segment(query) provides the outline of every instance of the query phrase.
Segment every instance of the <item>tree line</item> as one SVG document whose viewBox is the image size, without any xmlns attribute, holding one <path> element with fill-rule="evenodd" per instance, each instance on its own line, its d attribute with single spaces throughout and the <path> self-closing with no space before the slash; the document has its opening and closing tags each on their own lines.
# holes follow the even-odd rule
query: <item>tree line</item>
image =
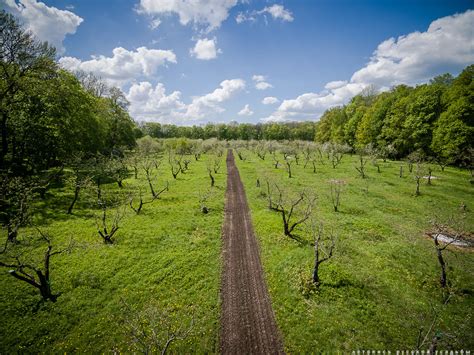
<svg viewBox="0 0 474 355">
<path fill-rule="evenodd" d="M 56 50 L 47 43 L 39 41 L 29 32 L 24 30 L 13 16 L 3 11 L 0 14 L 0 129 L 1 133 L 0 166 L 2 174 L 13 175 L 31 175 L 55 166 L 63 165 L 73 156 L 78 153 L 89 155 L 100 153 L 107 154 L 122 147 L 133 147 L 135 143 L 135 124 L 127 112 L 128 103 L 123 93 L 117 88 L 109 88 L 99 79 L 90 74 L 82 73 L 73 74 L 60 68 L 55 60 Z"/>
<path fill-rule="evenodd" d="M 416 152 L 450 163 L 459 162 L 472 156 L 474 137 L 474 65 L 469 65 L 455 78 L 448 73 L 434 78 L 428 83 L 414 87 L 399 85 L 388 91 L 377 94 L 370 88 L 355 97 L 345 106 L 331 108 L 324 113 L 317 125 L 315 139 L 319 143 L 331 142 L 348 145 L 356 150 L 370 145 L 379 149 L 388 149 L 393 158 L 402 158 Z"/>
<path fill-rule="evenodd" d="M 360 94 L 355 96 L 347 105 L 336 107 L 326 110 L 318 122 L 297 122 L 256 124 L 231 122 L 227 124 L 217 124 L 209 123 L 203 126 L 181 126 L 148 122 L 139 125 L 140 134 L 158 138 L 170 138 L 183 137 L 193 139 L 203 139 L 216 138 L 220 140 L 299 140 L 346 145 L 355 151 L 369 146 L 375 149 L 386 150 L 392 158 L 404 158 L 415 152 L 450 164 L 472 159 L 472 143 L 474 139 L 474 64 L 465 68 L 455 79 L 450 73 L 435 77 L 429 83 L 412 87 L 405 85 L 399 85 L 378 94 L 373 87 L 369 87 Z"/>
</svg>

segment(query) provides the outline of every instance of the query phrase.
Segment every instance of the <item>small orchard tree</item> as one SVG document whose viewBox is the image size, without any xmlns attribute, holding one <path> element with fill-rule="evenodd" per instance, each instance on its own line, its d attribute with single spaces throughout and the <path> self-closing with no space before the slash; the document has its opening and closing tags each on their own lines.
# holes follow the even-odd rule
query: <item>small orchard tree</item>
<svg viewBox="0 0 474 355">
<path fill-rule="evenodd" d="M 331 199 L 335 213 L 339 211 L 340 201 L 341 194 L 346 181 L 333 179 L 328 182 L 330 183 Z"/>
<path fill-rule="evenodd" d="M 168 310 L 163 310 L 152 304 L 150 304 L 140 311 L 135 310 L 122 299 L 124 318 L 124 329 L 134 351 L 145 354 L 160 354 L 165 355 L 168 351 L 172 343 L 186 339 L 194 328 L 194 318 L 192 315 L 186 322 L 182 318 L 178 319 L 174 313 Z"/>
<path fill-rule="evenodd" d="M 35 240 L 29 245 L 22 245 L 21 250 L 15 254 L 16 250 L 9 250 L 7 254 L 3 254 L 0 262 L 0 266 L 9 268 L 9 274 L 15 278 L 28 284 L 38 290 L 41 296 L 44 301 L 50 300 L 55 303 L 59 294 L 52 293 L 50 274 L 50 262 L 52 257 L 63 253 L 71 251 L 73 245 L 71 241 L 68 247 L 57 250 L 52 244 L 50 237 L 45 233 L 38 230 L 40 235 L 39 240 Z M 34 261 L 42 254 L 37 252 L 40 248 L 44 249 L 42 256 L 42 262 Z M 32 250 L 26 251 L 24 249 L 28 247 Z"/>
<path fill-rule="evenodd" d="M 289 198 L 287 193 L 286 193 L 276 184 L 272 184 L 267 180 L 266 184 L 267 186 L 267 192 L 268 206 L 270 210 L 280 213 L 282 218 L 284 234 L 286 236 L 297 241 L 301 241 L 299 237 L 295 234 L 295 228 L 305 222 L 310 216 L 316 200 L 316 196 L 310 196 L 307 192 L 303 191 L 297 194 L 296 198 Z"/>
<path fill-rule="evenodd" d="M 163 192 L 168 191 L 168 183 L 166 183 L 164 188 L 156 192 L 154 185 L 154 181 L 156 178 L 156 174 L 161 164 L 161 161 L 153 157 L 147 157 L 142 158 L 141 166 L 145 174 L 145 177 L 148 183 L 151 195 L 153 200 L 157 199 Z"/>
<path fill-rule="evenodd" d="M 93 186 L 92 174 L 90 165 L 88 161 L 84 160 L 82 156 L 78 155 L 79 156 L 74 157 L 71 165 L 72 173 L 66 180 L 66 184 L 70 186 L 74 190 L 74 195 L 72 200 L 67 210 L 67 214 L 72 214 L 75 205 L 79 198 L 81 190 L 87 190 Z M 98 186 L 98 191 L 100 191 L 100 179 L 99 177 Z"/>
<path fill-rule="evenodd" d="M 112 219 L 108 218 L 107 211 L 110 209 L 105 201 L 103 200 L 98 202 L 102 210 L 101 216 L 96 218 L 97 231 L 99 235 L 103 240 L 105 244 L 113 244 L 115 241 L 115 235 L 119 228 L 119 222 L 123 219 L 124 215 L 124 209 L 119 207 L 115 209 L 115 212 Z"/>
<path fill-rule="evenodd" d="M 359 172 L 359 176 L 364 179 L 368 176 L 366 174 L 365 171 L 365 167 L 368 160 L 367 161 L 366 154 L 366 150 L 364 149 L 360 149 L 358 152 L 358 165 L 355 166 L 355 169 Z"/>
<path fill-rule="evenodd" d="M 168 161 L 170 168 L 171 173 L 174 179 L 177 179 L 177 177 L 182 171 L 182 156 L 180 155 L 176 155 L 175 153 L 170 150 L 169 152 Z"/>
<path fill-rule="evenodd" d="M 138 215 L 141 212 L 144 205 L 149 204 L 160 198 L 161 194 L 169 190 L 169 184 L 167 181 L 164 187 L 164 188 L 155 193 L 155 194 L 152 198 L 148 200 L 144 200 L 141 188 L 139 188 L 139 191 L 137 201 L 138 199 L 138 204 L 135 204 L 134 199 L 135 201 L 135 197 L 132 195 L 129 196 L 129 205 L 132 210 Z"/>
<path fill-rule="evenodd" d="M 314 242 L 314 263 L 312 275 L 312 280 L 317 289 L 320 285 L 320 275 L 319 277 L 320 265 L 325 262 L 326 262 L 333 257 L 334 252 L 336 244 L 336 238 L 332 233 L 325 237 L 324 233 L 323 224 L 321 223 L 316 223 L 314 219 L 312 218 L 308 220 L 307 229 L 311 237 Z"/>
<path fill-rule="evenodd" d="M 448 285 L 447 273 L 446 268 L 446 262 L 443 253 L 451 244 L 462 241 L 462 232 L 455 231 L 446 224 L 439 223 L 437 220 L 433 220 L 432 223 L 433 229 L 430 234 L 433 239 L 438 261 L 440 268 L 440 285 L 442 289 L 445 289 Z M 454 222 L 452 217 L 448 223 L 453 224 Z"/>
</svg>

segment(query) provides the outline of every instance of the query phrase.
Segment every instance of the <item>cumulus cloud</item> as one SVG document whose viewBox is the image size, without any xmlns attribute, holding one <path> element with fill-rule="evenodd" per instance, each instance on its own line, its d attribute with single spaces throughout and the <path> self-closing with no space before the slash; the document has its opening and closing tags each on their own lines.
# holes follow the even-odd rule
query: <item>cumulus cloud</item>
<svg viewBox="0 0 474 355">
<path fill-rule="evenodd" d="M 145 81 L 131 85 L 126 95 L 127 100 L 130 102 L 130 112 L 133 118 L 140 121 L 154 121 L 184 125 L 197 122 L 204 119 L 208 119 L 214 115 L 225 111 L 225 109 L 220 105 L 229 100 L 245 88 L 245 82 L 241 79 L 232 79 L 222 81 L 217 89 L 207 94 L 200 96 L 194 97 L 189 104 L 185 104 L 182 100 L 180 91 L 174 91 L 167 96 L 165 87 L 161 82 L 153 86 L 150 82 Z"/>
<path fill-rule="evenodd" d="M 34 0 L 19 0 L 18 4 L 15 0 L 3 0 L 5 9 L 10 12 L 22 22 L 27 30 L 30 30 L 36 37 L 42 41 L 46 41 L 56 47 L 58 53 L 61 54 L 65 52 L 63 44 L 66 35 L 75 33 L 77 28 L 84 20 L 72 12 L 67 10 L 61 10 L 54 7 L 50 7 L 41 2 Z"/>
<path fill-rule="evenodd" d="M 221 23 L 227 19 L 230 9 L 238 3 L 238 0 L 194 0 L 190 1 L 176 0 L 140 0 L 137 12 L 153 16 L 162 15 L 177 14 L 182 25 L 187 25 L 190 23 L 207 26 L 207 30 L 210 31 L 220 27 Z"/>
<path fill-rule="evenodd" d="M 190 49 L 190 54 L 198 59 L 204 60 L 208 60 L 215 59 L 218 53 L 222 53 L 222 51 L 216 48 L 216 39 L 209 39 L 205 38 L 203 39 L 199 39 L 195 44 L 194 48 Z"/>
<path fill-rule="evenodd" d="M 290 10 L 283 8 L 285 7 L 281 5 L 275 4 L 271 6 L 266 7 L 261 10 L 257 11 L 258 10 L 243 12 L 239 12 L 235 19 L 238 24 L 245 22 L 253 22 L 257 21 L 258 15 L 262 16 L 269 15 L 276 20 L 280 20 L 284 22 L 292 22 L 294 19 L 293 15 Z"/>
<path fill-rule="evenodd" d="M 294 99 L 284 100 L 276 111 L 269 116 L 261 120 L 265 121 L 281 121 L 315 119 L 319 118 L 326 109 L 346 103 L 370 84 L 384 91 L 394 85 L 403 84 L 414 85 L 426 82 L 433 77 L 447 72 L 456 73 L 462 70 L 466 66 L 474 62 L 474 38 L 471 33 L 474 23 L 474 10 L 469 10 L 464 13 L 441 18 L 432 22 L 426 32 L 414 32 L 407 35 L 389 39 L 379 44 L 369 62 L 362 68 L 354 73 L 349 81 L 332 81 L 326 84 L 324 90 L 318 93 L 306 93 Z"/>
<path fill-rule="evenodd" d="M 250 109 L 249 104 L 246 104 L 238 113 L 238 115 L 243 116 L 249 116 L 253 115 L 254 112 Z"/>
<path fill-rule="evenodd" d="M 189 119 L 193 119 L 195 120 L 204 118 L 207 113 L 221 113 L 225 111 L 219 104 L 229 99 L 237 93 L 245 88 L 245 81 L 241 79 L 232 79 L 230 80 L 225 80 L 220 83 L 220 87 L 208 94 L 194 98 L 191 104 L 187 107 L 186 116 Z"/>
<path fill-rule="evenodd" d="M 155 87 L 149 82 L 146 81 L 134 84 L 130 87 L 126 96 L 127 99 L 130 103 L 130 114 L 136 119 L 142 121 L 151 120 L 157 118 L 165 119 L 172 118 L 181 111 L 185 109 L 186 105 L 181 100 L 181 91 L 175 91 L 168 95 L 167 96 L 165 87 L 162 83 L 158 83 Z"/>
<path fill-rule="evenodd" d="M 351 82 L 368 82 L 383 86 L 397 85 L 401 83 L 414 84 L 425 82 L 433 76 L 449 71 L 457 71 L 465 66 L 474 62 L 474 38 L 473 34 L 474 22 L 474 10 L 469 10 L 464 13 L 446 17 L 433 21 L 426 32 L 414 32 L 407 35 L 389 39 L 379 44 L 368 64 L 352 75 Z"/>
<path fill-rule="evenodd" d="M 110 83 L 116 85 L 121 85 L 127 82 L 132 81 L 140 77 L 145 76 L 149 77 L 155 75 L 159 67 L 171 63 L 177 63 L 176 56 L 173 51 L 169 50 L 149 49 L 145 47 L 139 47 L 134 51 L 130 51 L 121 47 L 118 47 L 113 50 L 111 57 L 99 56 L 93 56 L 91 60 L 85 61 L 72 57 L 63 57 L 59 59 L 60 65 L 67 70 L 76 71 L 81 70 L 87 72 L 91 72 L 104 79 Z"/>
<path fill-rule="evenodd" d="M 279 100 L 275 97 L 266 97 L 262 100 L 262 104 L 267 105 L 275 104 L 279 102 Z"/>
<path fill-rule="evenodd" d="M 290 22 L 294 20 L 292 13 L 288 10 L 283 7 L 282 5 L 275 4 L 269 7 L 265 7 L 261 12 L 264 13 L 268 13 L 275 19 L 280 19 L 284 21 Z"/>
<path fill-rule="evenodd" d="M 273 87 L 270 83 L 266 82 L 266 77 L 262 75 L 254 75 L 253 74 L 252 79 L 255 83 L 255 85 L 256 89 L 261 90 L 265 90 Z"/>
</svg>

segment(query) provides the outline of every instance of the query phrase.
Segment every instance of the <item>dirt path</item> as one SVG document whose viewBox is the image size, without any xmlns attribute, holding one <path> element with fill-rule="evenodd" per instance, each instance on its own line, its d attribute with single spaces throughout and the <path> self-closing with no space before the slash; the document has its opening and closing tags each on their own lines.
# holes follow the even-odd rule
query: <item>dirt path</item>
<svg viewBox="0 0 474 355">
<path fill-rule="evenodd" d="M 245 193 L 238 170 L 235 164 L 233 153 L 229 149 L 227 157 L 227 183 L 225 217 L 223 229 L 223 270 L 221 284 L 221 315 L 220 348 L 221 354 L 284 354 L 283 347 L 276 324 L 261 265 L 258 244 L 255 237 Z"/>
</svg>

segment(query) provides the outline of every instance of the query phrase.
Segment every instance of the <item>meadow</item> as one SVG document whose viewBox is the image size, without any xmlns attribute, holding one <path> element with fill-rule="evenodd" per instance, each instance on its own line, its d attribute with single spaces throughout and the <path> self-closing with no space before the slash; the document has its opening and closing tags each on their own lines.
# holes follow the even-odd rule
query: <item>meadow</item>
<svg viewBox="0 0 474 355">
<path fill-rule="evenodd" d="M 84 187 L 71 214 L 66 212 L 75 194 L 70 180 L 74 170 L 68 167 L 42 198 L 35 198 L 29 223 L 20 229 L 17 244 L 10 247 L 7 254 L 41 265 L 46 246 L 37 240 L 41 234 L 48 236 L 55 251 L 72 244 L 68 251 L 51 257 L 51 286 L 54 294 L 60 294 L 56 302 L 42 301 L 37 289 L 10 276 L 4 267 L 0 275 L 0 348 L 2 352 L 130 352 L 215 353 L 219 351 L 221 250 L 221 232 L 224 215 L 226 176 L 224 146 L 231 146 L 246 191 L 270 296 L 287 353 L 364 349 L 387 350 L 427 348 L 436 334 L 440 349 L 468 349 L 473 347 L 472 323 L 474 267 L 472 248 L 449 247 L 442 252 L 447 265 L 448 287 L 440 288 L 440 269 L 433 240 L 426 234 L 433 231 L 433 221 L 446 224 L 472 239 L 474 197 L 468 171 L 422 163 L 423 173 L 432 170 L 431 186 L 424 177 L 420 179 L 420 195 L 416 197 L 416 165 L 410 173 L 407 161 L 373 160 L 366 155 L 365 178 L 358 172 L 359 156 L 345 153 L 334 168 L 328 150 L 309 144 L 314 165 L 303 159 L 304 143 L 260 143 L 172 140 L 159 142 L 160 153 L 145 152 L 156 143 L 148 137 L 138 142 L 138 161 L 127 160 L 126 175 L 121 187 L 110 177 L 102 181 L 100 200 L 107 201 L 107 225 L 110 229 L 116 212 L 121 216 L 113 244 L 105 244 L 98 233 L 102 214 L 94 184 Z M 268 209 L 268 183 L 274 190 L 277 185 L 288 201 L 303 191 L 316 200 L 310 219 L 294 228 L 297 241 L 284 235 L 281 214 Z M 337 236 L 333 257 L 321 265 L 319 288 L 311 280 L 314 257 L 313 236 L 308 228 L 310 220 L 323 226 L 324 236 Z M 143 165 L 151 155 L 158 160 L 152 179 L 156 193 L 168 185 L 159 197 L 144 205 L 138 215 L 129 205 L 131 196 L 136 210 L 140 193 L 145 203 L 152 200 Z M 177 142 L 188 148 L 180 161 L 188 164 L 174 179 L 169 161 L 178 154 L 179 147 L 171 149 Z M 336 183 L 341 188 L 340 205 L 335 213 L 330 188 Z M 300 204 L 294 209 L 296 220 L 302 215 L 304 208 Z M 285 154 L 291 164 L 292 178 L 287 175 Z M 210 171 L 216 181 L 211 188 Z M 139 167 L 135 178 L 133 164 Z M 272 153 L 279 162 L 276 169 Z"/>
<path fill-rule="evenodd" d="M 29 352 L 76 352 L 145 351 L 148 346 L 150 351 L 161 351 L 170 337 L 176 337 L 168 347 L 174 352 L 215 352 L 218 332 L 221 228 L 223 217 L 225 182 L 225 164 L 215 176 L 216 183 L 206 202 L 207 214 L 201 212 L 200 196 L 210 190 L 210 181 L 206 167 L 207 156 L 203 155 L 199 161 L 192 161 L 187 172 L 173 179 L 166 159 L 161 164 L 154 182 L 156 191 L 169 181 L 169 189 L 153 202 L 145 205 L 138 216 L 128 205 L 128 194 L 141 188 L 145 201 L 152 199 L 142 170 L 134 179 L 132 170 L 123 182 L 123 188 L 110 181 L 102 185 L 102 198 L 118 202 L 118 206 L 108 212 L 109 218 L 113 218 L 116 209 L 120 209 L 122 215 L 114 244 L 106 246 L 97 232 L 96 221 L 101 215 L 93 188 L 83 191 L 71 215 L 65 214 L 73 197 L 73 189 L 63 184 L 56 185 L 47 192 L 45 199 L 34 204 L 31 226 L 20 230 L 17 248 L 26 247 L 27 239 L 38 234 L 38 230 L 48 235 L 56 251 L 68 245 L 72 237 L 73 247 L 70 252 L 51 257 L 51 285 L 53 293 L 61 293 L 56 302 L 41 302 L 38 291 L 29 285 L 10 276 L 4 267 L 0 275 L 0 348 L 2 353 Z M 41 265 L 45 246 L 32 245 L 30 255 L 21 255 L 24 260 L 35 260 Z"/>
<path fill-rule="evenodd" d="M 433 221 L 448 224 L 457 230 L 472 231 L 474 226 L 472 211 L 474 204 L 473 186 L 469 180 L 469 172 L 450 167 L 443 170 L 431 165 L 433 178 L 431 186 L 422 178 L 419 197 L 415 195 L 416 185 L 413 173 L 409 173 L 407 162 L 379 160 L 380 172 L 369 161 L 366 167 L 367 178 L 361 178 L 357 169 L 359 156 L 346 154 L 335 169 L 325 156 L 319 160 L 314 174 L 312 166 L 304 167 L 304 161 L 292 164 L 292 178 L 289 178 L 282 157 L 277 170 L 269 153 L 263 160 L 253 153 L 246 151 L 241 157 L 245 160 L 236 159 L 247 194 L 256 234 L 259 239 L 263 265 L 273 306 L 288 353 L 306 353 L 316 351 L 371 349 L 386 350 L 428 348 L 434 335 L 439 335 L 438 349 L 468 349 L 474 346 L 472 327 L 474 280 L 474 258 L 473 251 L 451 246 L 444 252 L 450 281 L 448 301 L 440 286 L 440 269 L 433 240 L 426 235 L 433 230 Z M 335 235 L 337 239 L 334 256 L 320 266 L 321 285 L 318 290 L 310 280 L 314 259 L 311 236 L 304 225 L 295 232 L 304 242 L 298 242 L 284 235 L 281 215 L 268 209 L 266 181 L 275 184 L 291 198 L 301 191 L 317 196 L 313 213 L 315 221 L 323 224 L 325 233 Z M 338 213 L 334 211 L 330 187 L 334 180 L 343 181 Z M 404 166 L 403 178 L 399 177 L 400 165 Z"/>
</svg>

